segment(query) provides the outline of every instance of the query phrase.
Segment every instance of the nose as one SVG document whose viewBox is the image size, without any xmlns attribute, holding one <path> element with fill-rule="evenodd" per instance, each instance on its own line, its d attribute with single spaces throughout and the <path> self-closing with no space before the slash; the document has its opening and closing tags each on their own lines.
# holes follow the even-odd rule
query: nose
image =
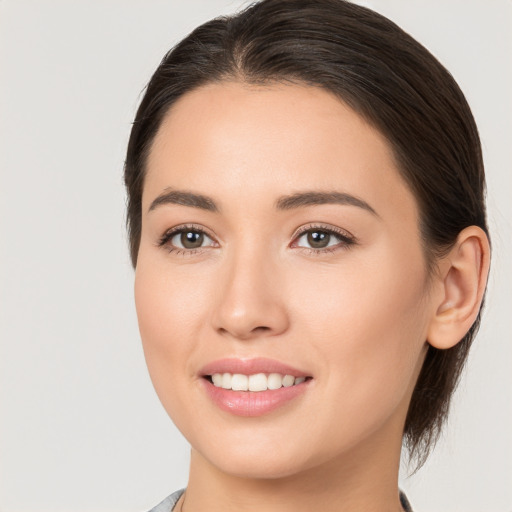
<svg viewBox="0 0 512 512">
<path fill-rule="evenodd" d="M 213 317 L 213 328 L 222 335 L 229 336 L 241 340 L 248 340 L 256 338 L 274 336 L 281 334 L 289 328 L 289 318 L 283 284 L 282 273 L 277 265 L 266 255 L 253 251 L 248 251 L 237 255 L 225 262 L 224 270 L 219 273 L 219 280 L 217 300 Z"/>
</svg>

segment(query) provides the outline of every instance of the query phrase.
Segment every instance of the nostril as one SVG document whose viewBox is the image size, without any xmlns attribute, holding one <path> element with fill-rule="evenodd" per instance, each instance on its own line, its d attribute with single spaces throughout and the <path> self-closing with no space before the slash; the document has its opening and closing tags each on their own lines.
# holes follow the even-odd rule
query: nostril
<svg viewBox="0 0 512 512">
<path fill-rule="evenodd" d="M 253 329 L 253 332 L 266 332 L 272 329 L 269 328 L 271 327 L 263 326 L 258 326 Z"/>
</svg>

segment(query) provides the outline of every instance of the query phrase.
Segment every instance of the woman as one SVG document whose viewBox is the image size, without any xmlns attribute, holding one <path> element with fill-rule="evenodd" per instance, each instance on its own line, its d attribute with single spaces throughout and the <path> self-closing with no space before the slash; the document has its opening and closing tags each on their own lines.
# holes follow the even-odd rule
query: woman
<svg viewBox="0 0 512 512">
<path fill-rule="evenodd" d="M 488 273 L 490 253 L 484 203 L 484 173 L 477 130 L 465 98 L 447 71 L 418 43 L 385 18 L 365 8 L 339 0 L 264 0 L 235 16 L 204 23 L 167 54 L 148 85 L 132 129 L 125 167 L 131 254 L 136 271 L 135 294 L 140 329 L 149 372 L 163 406 L 193 447 L 188 487 L 165 500 L 153 511 L 280 510 L 411 510 L 406 498 L 398 493 L 398 471 L 402 441 L 420 466 L 438 435 L 479 320 Z"/>
</svg>

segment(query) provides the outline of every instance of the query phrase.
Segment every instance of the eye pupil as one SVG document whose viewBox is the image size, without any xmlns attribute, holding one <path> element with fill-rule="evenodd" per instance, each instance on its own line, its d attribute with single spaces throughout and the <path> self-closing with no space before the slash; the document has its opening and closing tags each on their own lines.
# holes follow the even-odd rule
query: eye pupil
<svg viewBox="0 0 512 512">
<path fill-rule="evenodd" d="M 204 234 L 202 233 L 191 231 L 187 231 L 181 233 L 180 241 L 184 248 L 191 249 L 201 247 L 203 243 L 204 239 Z"/>
<path fill-rule="evenodd" d="M 326 247 L 329 243 L 330 239 L 330 234 L 326 232 L 322 231 L 313 231 L 308 233 L 307 237 L 309 245 L 314 248 L 322 248 Z"/>
</svg>

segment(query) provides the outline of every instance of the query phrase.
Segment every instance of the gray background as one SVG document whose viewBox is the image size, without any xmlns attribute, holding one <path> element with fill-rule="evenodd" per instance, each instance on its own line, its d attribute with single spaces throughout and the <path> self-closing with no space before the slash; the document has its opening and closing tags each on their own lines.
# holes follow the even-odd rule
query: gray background
<svg viewBox="0 0 512 512">
<path fill-rule="evenodd" d="M 122 167 L 127 137 L 140 92 L 164 53 L 196 25 L 216 15 L 234 11 L 243 2 L 222 0 L 185 1 L 141 0 L 0 0 L 0 420 L 0 512 L 143 511 L 187 482 L 188 447 L 157 401 L 148 377 L 139 340 L 132 296 L 132 273 L 126 248 Z M 425 467 L 415 476 L 401 480 L 417 512 L 512 512 L 512 349 L 510 329 L 512 278 L 511 180 L 512 158 L 512 3 L 508 0 L 376 0 L 363 2 L 392 18 L 429 48 L 450 69 L 466 94 L 481 130 L 488 176 L 489 219 L 495 248 L 484 325 L 471 356 L 444 438 Z"/>
</svg>

